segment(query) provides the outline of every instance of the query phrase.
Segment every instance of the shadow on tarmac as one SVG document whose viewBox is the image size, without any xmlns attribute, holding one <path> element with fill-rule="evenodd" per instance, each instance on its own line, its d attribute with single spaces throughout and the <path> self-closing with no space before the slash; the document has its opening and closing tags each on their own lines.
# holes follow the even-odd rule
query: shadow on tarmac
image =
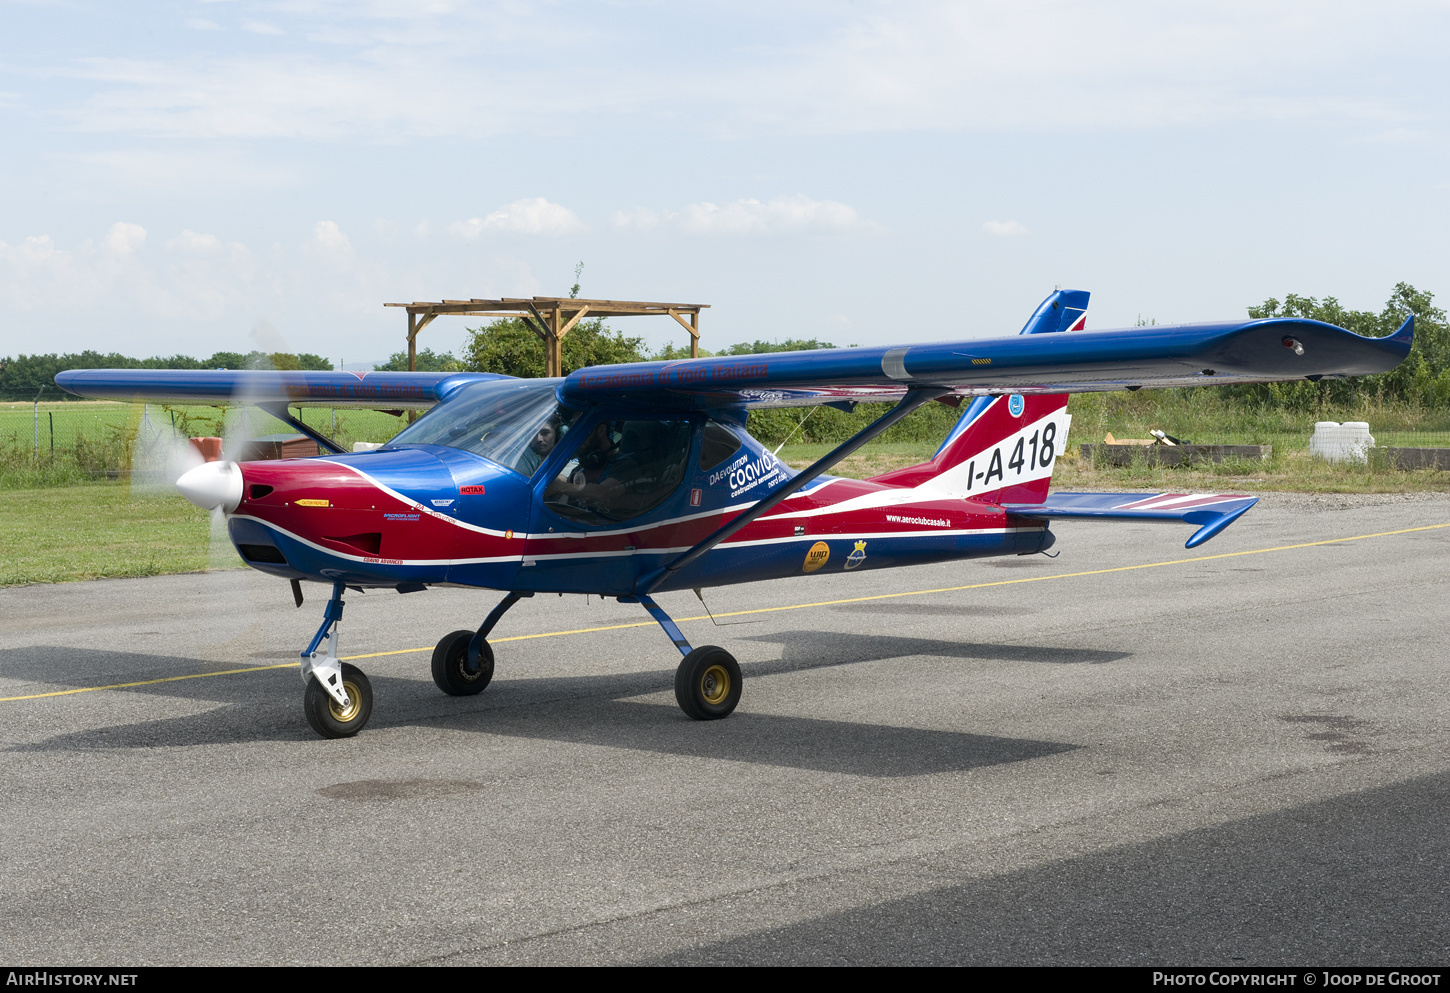
<svg viewBox="0 0 1450 993">
<path fill-rule="evenodd" d="M 429 681 L 372 676 L 375 706 L 372 726 L 439 726 L 455 730 L 867 776 L 894 777 L 957 771 L 1048 756 L 1077 748 L 1074 744 L 739 711 L 722 722 L 693 722 L 673 707 L 621 699 L 673 691 L 673 671 L 660 669 L 629 673 L 497 681 L 479 698 L 443 698 Z M 279 669 L 256 674 L 267 678 L 184 679 L 118 690 L 220 703 L 207 713 L 72 732 L 10 748 L 10 752 L 189 746 L 312 739 L 300 712 L 301 687 L 294 671 Z M 1067 664 L 1099 664 L 1127 657 L 1127 653 L 1061 648 L 957 643 L 925 639 L 794 631 L 742 639 L 782 645 L 781 659 L 742 665 L 746 678 L 906 657 Z M 99 685 L 196 673 L 196 659 L 41 647 L 0 652 L 0 676 L 36 681 L 42 672 L 50 683 Z"/>
<path fill-rule="evenodd" d="M 1450 958 L 1445 919 L 1450 862 L 1450 833 L 1444 829 L 1443 811 L 1450 805 L 1450 774 L 1440 773 L 1273 813 L 827 915 L 655 960 L 662 965 L 979 965 L 1286 966 L 1443 966 Z"/>
</svg>

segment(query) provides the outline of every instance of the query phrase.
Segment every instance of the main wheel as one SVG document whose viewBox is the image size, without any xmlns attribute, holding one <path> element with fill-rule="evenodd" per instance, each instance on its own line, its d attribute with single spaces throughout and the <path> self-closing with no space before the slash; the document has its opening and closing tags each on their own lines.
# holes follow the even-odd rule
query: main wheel
<svg viewBox="0 0 1450 993">
<path fill-rule="evenodd" d="M 675 679 L 675 694 L 680 707 L 689 716 L 698 720 L 713 720 L 725 718 L 731 714 L 739 702 L 743 680 L 740 668 L 734 657 L 723 649 L 715 646 L 704 646 L 695 649 L 685 656 L 678 668 Z"/>
<path fill-rule="evenodd" d="M 432 675 L 437 686 L 445 693 L 452 696 L 470 696 L 481 692 L 490 683 L 494 670 L 494 658 L 492 650 L 486 641 L 482 645 L 479 671 L 470 674 L 467 669 L 468 646 L 475 632 L 461 629 L 446 635 L 436 646 L 432 656 Z"/>
<path fill-rule="evenodd" d="M 373 703 L 373 696 L 369 681 L 362 671 L 351 664 L 343 663 L 341 669 L 342 684 L 350 702 L 344 707 L 325 691 L 315 677 L 308 680 L 304 694 L 304 711 L 309 725 L 320 735 L 327 738 L 342 738 L 357 735 L 369 720 Z"/>
</svg>

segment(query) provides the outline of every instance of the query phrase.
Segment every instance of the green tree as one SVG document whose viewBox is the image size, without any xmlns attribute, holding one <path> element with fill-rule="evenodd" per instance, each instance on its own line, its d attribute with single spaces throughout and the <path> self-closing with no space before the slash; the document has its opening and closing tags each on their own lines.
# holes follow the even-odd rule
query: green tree
<svg viewBox="0 0 1450 993">
<path fill-rule="evenodd" d="M 780 342 L 759 340 L 734 344 L 720 353 L 722 355 L 741 355 L 837 348 L 835 344 L 815 339 L 798 339 L 788 338 Z"/>
<path fill-rule="evenodd" d="M 207 361 L 207 367 L 214 369 L 242 369 L 249 368 L 249 354 L 226 351 L 217 351 Z M 251 353 L 255 355 L 260 353 Z"/>
<path fill-rule="evenodd" d="M 189 356 L 179 355 L 141 359 L 116 353 L 104 353 L 88 350 L 80 353 L 30 355 L 22 354 L 15 357 L 0 357 L 0 395 L 8 399 L 77 399 L 55 385 L 54 378 L 57 373 L 70 369 L 118 368 L 181 369 L 206 368 L 205 364 Z"/>
<path fill-rule="evenodd" d="M 545 370 L 544 343 L 522 318 L 505 318 L 476 329 L 469 329 L 469 340 L 465 346 L 462 361 L 464 368 L 473 371 L 484 371 L 529 378 L 543 377 Z M 602 318 L 581 320 L 564 338 L 561 346 L 562 371 L 565 376 L 577 369 L 589 366 L 644 361 L 643 338 L 626 336 L 608 327 Z"/>
<path fill-rule="evenodd" d="M 416 371 L 439 372 L 459 371 L 463 367 L 459 360 L 450 352 L 435 353 L 430 347 L 416 353 L 415 360 Z M 408 356 L 406 351 L 400 351 L 392 354 L 387 362 L 374 366 L 376 371 L 408 371 Z"/>
<path fill-rule="evenodd" d="M 335 367 L 330 359 L 311 353 L 298 353 L 294 356 L 298 363 L 297 368 L 307 371 L 333 371 Z"/>
<path fill-rule="evenodd" d="M 688 345 L 678 346 L 672 342 L 668 342 L 648 358 L 655 360 L 674 360 L 687 359 L 691 357 Z M 699 358 L 711 357 L 716 354 L 702 348 L 699 352 Z"/>
<path fill-rule="evenodd" d="M 248 353 L 221 351 L 214 353 L 205 364 L 206 368 L 238 370 L 251 369 L 293 371 L 297 370 L 312 371 L 332 371 L 335 367 L 329 359 L 310 353 L 265 353 L 255 350 Z"/>
</svg>

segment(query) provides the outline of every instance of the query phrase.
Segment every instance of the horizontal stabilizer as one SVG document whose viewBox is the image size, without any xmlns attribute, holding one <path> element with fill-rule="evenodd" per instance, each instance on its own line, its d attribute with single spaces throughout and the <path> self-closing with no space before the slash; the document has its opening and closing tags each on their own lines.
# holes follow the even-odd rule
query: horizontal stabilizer
<svg viewBox="0 0 1450 993">
<path fill-rule="evenodd" d="M 275 403 L 372 408 L 428 408 L 455 389 L 470 382 L 510 378 L 490 373 L 427 372 L 346 372 L 245 370 L 83 369 L 65 371 L 55 376 L 57 384 L 70 393 L 90 398 L 179 404 L 230 405 Z"/>
<path fill-rule="evenodd" d="M 1118 521 L 1148 521 L 1181 522 L 1200 526 L 1186 542 L 1185 548 L 1195 548 L 1215 536 L 1255 504 L 1259 498 L 1244 495 L 1200 494 L 1164 494 L 1057 493 L 1038 504 L 1003 504 L 1003 509 L 1015 515 L 1052 519 L 1076 519 Z"/>
</svg>

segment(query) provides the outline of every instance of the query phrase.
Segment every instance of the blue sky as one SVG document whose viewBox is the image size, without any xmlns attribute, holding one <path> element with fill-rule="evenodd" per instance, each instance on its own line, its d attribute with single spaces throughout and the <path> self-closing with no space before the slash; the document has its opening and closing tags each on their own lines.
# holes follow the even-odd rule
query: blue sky
<svg viewBox="0 0 1450 993">
<path fill-rule="evenodd" d="M 145 354 L 279 347 L 366 362 L 402 348 L 404 317 L 383 301 L 564 293 L 584 260 L 583 295 L 711 303 L 702 320 L 705 347 L 786 335 L 865 344 L 1012 334 L 1054 284 L 1093 291 L 1090 328 L 1228 318 L 1272 294 L 1335 295 L 1352 307 L 1378 309 L 1399 279 L 1447 295 L 1447 3 L 817 2 L 728 3 L 190 2 L 139 4 L 0 1 L 0 354 L 91 348 Z M 424 331 L 423 345 L 456 350 L 467 322 L 443 318 Z M 655 345 L 684 336 L 654 318 L 618 322 Z"/>
</svg>

